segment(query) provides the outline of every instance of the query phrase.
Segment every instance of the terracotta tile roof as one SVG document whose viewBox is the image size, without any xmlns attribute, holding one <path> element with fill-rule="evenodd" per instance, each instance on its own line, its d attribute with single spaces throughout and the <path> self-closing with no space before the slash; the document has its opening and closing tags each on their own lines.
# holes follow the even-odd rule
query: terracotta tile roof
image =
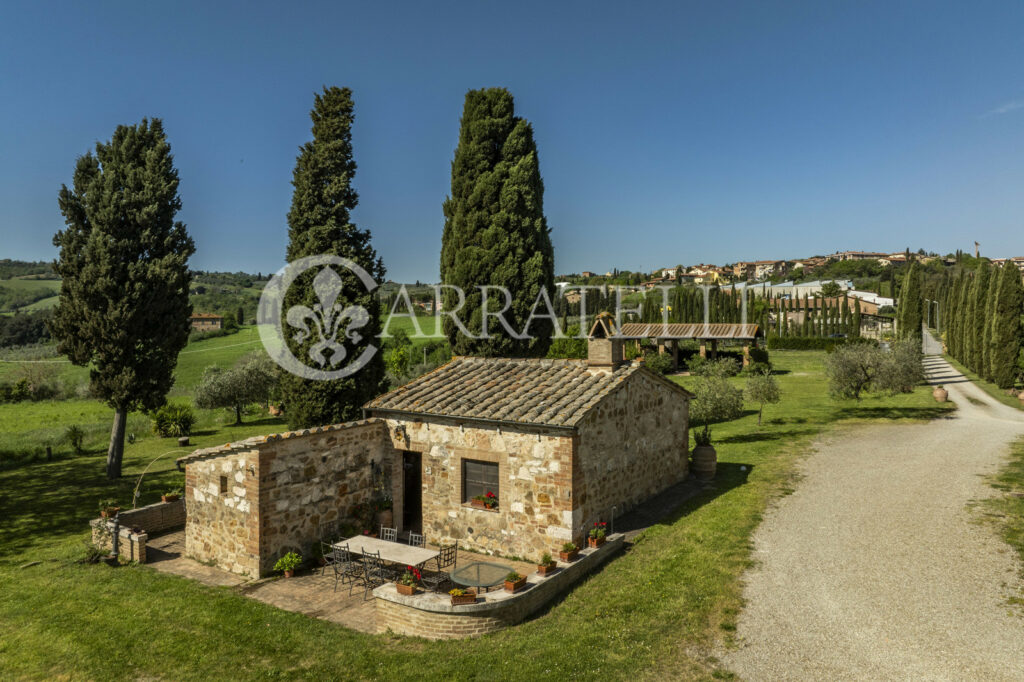
<svg viewBox="0 0 1024 682">
<path fill-rule="evenodd" d="M 622 325 L 618 335 L 627 338 L 672 338 L 687 339 L 691 338 L 704 339 L 752 339 L 762 335 L 757 324 L 719 323 L 714 323 L 706 325 L 702 323 L 671 323 L 667 325 L 660 323 L 627 323 Z"/>
<path fill-rule="evenodd" d="M 221 315 L 210 313 L 193 313 L 190 319 L 224 319 Z"/>
<path fill-rule="evenodd" d="M 379 410 L 428 415 L 547 426 L 573 427 L 599 402 L 636 373 L 643 372 L 679 392 L 685 397 L 689 395 L 685 390 L 639 365 L 625 364 L 611 372 L 590 370 L 584 360 L 520 359 L 457 357 L 445 365 L 367 403 L 364 407 L 372 414 Z"/>
</svg>

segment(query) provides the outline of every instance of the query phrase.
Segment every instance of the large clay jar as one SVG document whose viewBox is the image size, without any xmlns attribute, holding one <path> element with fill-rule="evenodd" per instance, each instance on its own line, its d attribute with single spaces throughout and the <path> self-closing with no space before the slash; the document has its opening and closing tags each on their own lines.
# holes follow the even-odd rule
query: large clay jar
<svg viewBox="0 0 1024 682">
<path fill-rule="evenodd" d="M 937 386 L 933 391 L 933 396 L 935 400 L 941 403 L 946 402 L 948 398 L 948 394 L 947 390 L 940 386 Z"/>
<path fill-rule="evenodd" d="M 377 513 L 377 518 L 378 524 L 387 528 L 392 528 L 394 520 L 393 511 L 392 509 L 385 509 L 387 510 L 382 510 Z"/>
<path fill-rule="evenodd" d="M 717 453 L 714 447 L 709 445 L 705 445 L 694 447 L 692 454 L 692 469 L 695 476 L 700 480 L 709 480 L 713 478 L 716 472 L 717 460 Z"/>
<path fill-rule="evenodd" d="M 1018 395 L 1018 399 L 1023 403 L 1024 403 L 1024 391 L 1021 391 Z"/>
</svg>

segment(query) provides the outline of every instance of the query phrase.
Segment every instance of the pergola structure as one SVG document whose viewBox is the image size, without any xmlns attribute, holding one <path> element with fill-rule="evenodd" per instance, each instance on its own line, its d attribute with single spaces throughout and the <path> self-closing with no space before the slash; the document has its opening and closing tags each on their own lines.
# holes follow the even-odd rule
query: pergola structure
<svg viewBox="0 0 1024 682">
<path fill-rule="evenodd" d="M 674 370 L 679 368 L 679 340 L 699 340 L 701 357 L 716 358 L 719 340 L 733 340 L 743 342 L 743 363 L 746 367 L 750 362 L 750 349 L 757 346 L 757 340 L 765 335 L 757 324 L 723 323 L 625 323 L 618 331 L 617 336 L 624 340 L 635 340 L 638 346 L 643 339 L 655 339 L 658 345 L 659 354 L 666 353 L 666 346 L 671 350 Z"/>
</svg>

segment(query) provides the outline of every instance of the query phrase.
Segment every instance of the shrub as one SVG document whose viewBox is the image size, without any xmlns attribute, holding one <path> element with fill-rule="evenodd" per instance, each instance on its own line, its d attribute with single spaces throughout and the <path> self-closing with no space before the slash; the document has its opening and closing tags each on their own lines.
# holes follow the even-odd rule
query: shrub
<svg viewBox="0 0 1024 682">
<path fill-rule="evenodd" d="M 893 393 L 909 393 L 924 378 L 920 342 L 915 338 L 894 342 L 891 351 L 887 352 L 874 345 L 854 344 L 838 348 L 826 358 L 825 367 L 830 383 L 830 391 L 835 398 L 859 400 L 863 392 L 875 390 Z"/>
<path fill-rule="evenodd" d="M 302 556 L 294 552 L 288 552 L 277 560 L 274 566 L 274 571 L 293 571 L 301 565 L 302 561 Z"/>
<path fill-rule="evenodd" d="M 190 435 L 191 431 L 197 420 L 196 416 L 190 407 L 183 405 L 174 405 L 168 404 L 158 409 L 151 414 L 153 432 L 162 437 L 180 437 Z"/>
<path fill-rule="evenodd" d="M 662 375 L 671 373 L 673 367 L 672 356 L 666 353 L 662 354 L 656 353 L 646 353 L 644 363 L 647 368 Z"/>
<path fill-rule="evenodd" d="M 760 427 L 762 419 L 763 408 L 766 403 L 776 403 L 780 401 L 780 391 L 769 368 L 758 373 L 752 374 L 747 381 L 746 392 L 746 398 L 759 404 L 758 421 Z"/>
<path fill-rule="evenodd" d="M 75 455 L 83 455 L 83 445 L 85 434 L 81 427 L 77 425 L 69 425 L 64 433 L 64 439 L 71 447 Z"/>
</svg>

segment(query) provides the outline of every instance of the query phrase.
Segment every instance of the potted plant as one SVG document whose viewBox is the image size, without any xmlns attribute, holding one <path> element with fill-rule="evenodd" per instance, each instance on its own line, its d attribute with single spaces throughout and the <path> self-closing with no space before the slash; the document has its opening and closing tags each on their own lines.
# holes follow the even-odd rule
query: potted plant
<svg viewBox="0 0 1024 682">
<path fill-rule="evenodd" d="M 183 492 L 179 489 L 175 489 L 161 495 L 161 501 L 164 503 L 172 502 L 178 500 Z"/>
<path fill-rule="evenodd" d="M 727 378 L 734 366 L 724 362 L 710 362 L 702 365 L 699 375 L 699 379 L 692 389 L 695 397 L 691 400 L 690 415 L 692 422 L 702 425 L 700 429 L 694 432 L 695 447 L 692 454 L 693 472 L 698 479 L 709 480 L 714 477 L 717 464 L 717 453 L 711 442 L 711 424 L 730 420 L 740 416 L 743 408 L 743 392 L 730 384 Z"/>
<path fill-rule="evenodd" d="M 491 510 L 496 508 L 498 504 L 498 497 L 491 491 L 489 491 L 484 494 L 473 497 L 471 501 L 473 507 Z"/>
<path fill-rule="evenodd" d="M 692 460 L 694 473 L 697 478 L 704 479 L 709 479 L 713 478 L 717 467 L 717 452 L 711 444 L 710 431 L 706 424 L 703 429 L 694 432 L 694 436 L 695 446 L 692 453 Z"/>
<path fill-rule="evenodd" d="M 120 507 L 115 500 L 109 499 L 99 501 L 99 511 L 102 518 L 113 518 L 120 512 Z"/>
<path fill-rule="evenodd" d="M 422 576 L 420 570 L 412 566 L 407 566 L 406 570 L 396 583 L 396 587 L 399 594 L 411 596 L 415 594 L 417 586 L 421 580 Z"/>
<path fill-rule="evenodd" d="M 282 571 L 285 577 L 289 578 L 293 577 L 295 569 L 302 563 L 302 556 L 294 552 L 289 552 L 278 559 L 274 566 L 274 570 L 278 571 Z"/>
<path fill-rule="evenodd" d="M 513 571 L 506 575 L 504 582 L 504 587 L 506 591 L 513 593 L 525 586 L 526 582 L 526 577 L 515 571 Z"/>
<path fill-rule="evenodd" d="M 474 591 L 469 589 L 455 588 L 449 591 L 452 606 L 453 605 L 461 605 L 474 604 L 476 599 L 476 595 Z"/>
<path fill-rule="evenodd" d="M 948 398 L 948 391 L 941 385 L 937 385 L 934 390 L 932 394 L 935 400 L 940 403 L 946 402 Z"/>
<path fill-rule="evenodd" d="M 607 532 L 607 522 L 598 521 L 594 523 L 594 527 L 590 530 L 588 540 L 588 546 L 592 548 L 597 548 L 604 544 Z"/>
<path fill-rule="evenodd" d="M 537 566 L 537 572 L 541 577 L 545 577 L 551 573 L 556 569 L 557 565 L 549 552 L 545 552 L 541 557 L 540 562 Z"/>
<path fill-rule="evenodd" d="M 574 561 L 578 555 L 579 548 L 572 542 L 567 542 L 563 544 L 560 554 L 559 552 L 560 561 L 567 562 Z"/>
</svg>

